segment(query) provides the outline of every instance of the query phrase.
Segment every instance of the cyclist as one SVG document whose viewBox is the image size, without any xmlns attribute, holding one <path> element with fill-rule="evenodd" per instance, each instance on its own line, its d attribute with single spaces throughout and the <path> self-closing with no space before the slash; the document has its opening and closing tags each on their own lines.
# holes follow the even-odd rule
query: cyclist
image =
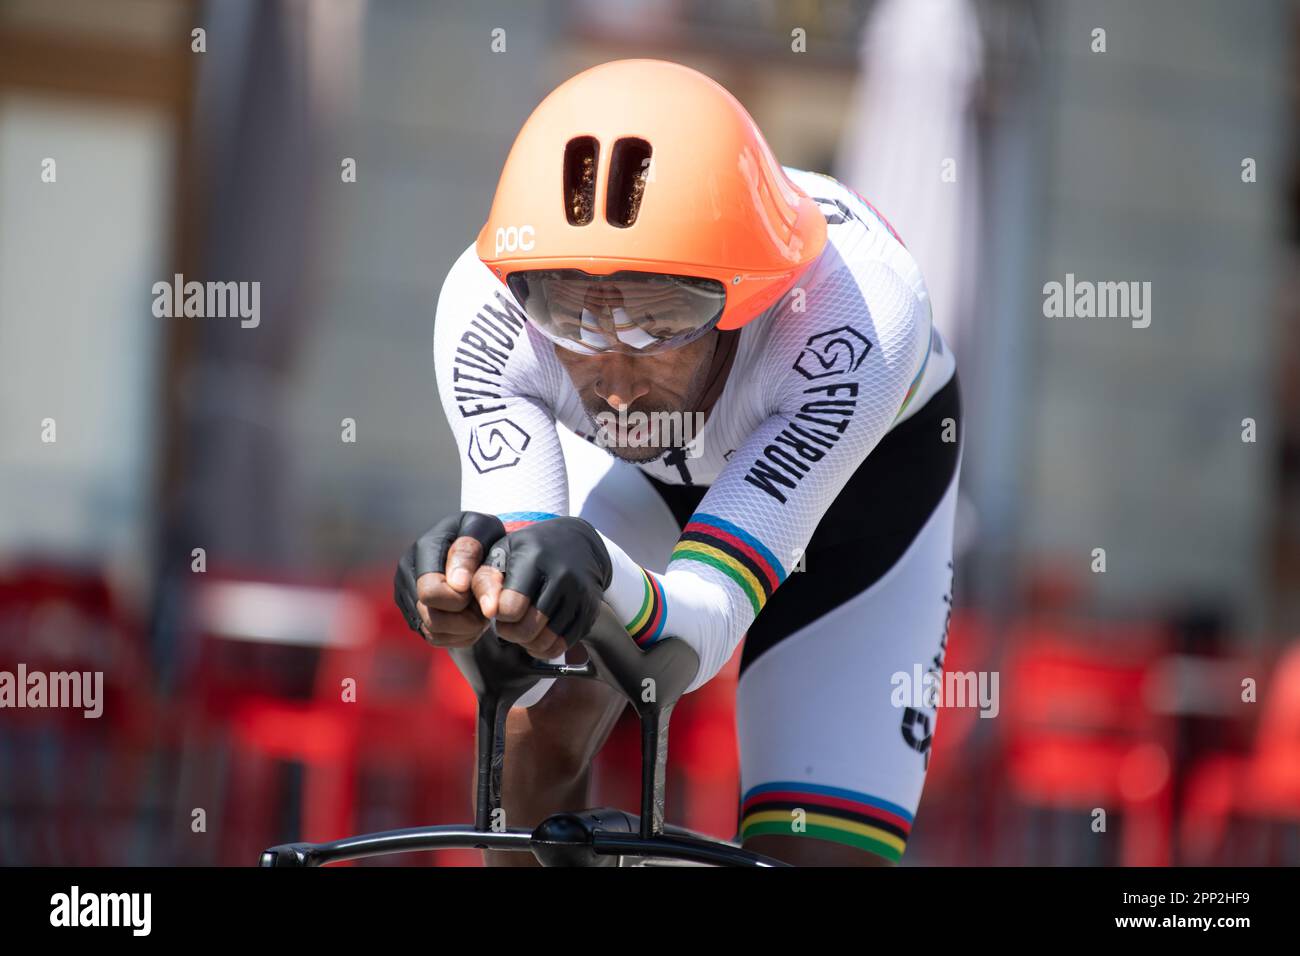
<svg viewBox="0 0 1300 956">
<path fill-rule="evenodd" d="M 724 88 L 697 71 L 664 61 L 626 60 L 603 64 L 571 78 L 546 97 L 522 127 L 505 164 L 487 223 L 447 276 L 437 307 L 434 350 L 439 393 L 462 459 L 462 508 L 416 542 L 399 565 L 395 595 L 413 628 L 441 647 L 472 644 L 489 624 L 540 659 L 580 661 L 578 640 L 606 601 L 643 647 L 672 634 L 693 645 L 701 661 L 692 691 L 717 674 L 746 635 L 736 696 L 741 768 L 740 836 L 746 848 L 797 864 L 889 864 L 901 857 L 923 787 L 936 712 L 895 687 L 894 674 L 940 673 L 946 644 L 961 417 L 954 358 L 933 328 L 925 281 L 895 231 L 864 198 L 827 176 L 780 166 L 748 113 Z M 508 715 L 503 803 L 510 826 L 533 825 L 553 811 L 586 807 L 590 765 L 624 703 L 599 681 L 542 681 Z"/>
</svg>

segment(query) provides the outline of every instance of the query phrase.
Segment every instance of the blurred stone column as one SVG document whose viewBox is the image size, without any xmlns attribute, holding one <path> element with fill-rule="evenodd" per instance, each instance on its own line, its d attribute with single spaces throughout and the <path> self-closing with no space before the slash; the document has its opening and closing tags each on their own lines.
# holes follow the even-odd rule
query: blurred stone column
<svg viewBox="0 0 1300 956">
<path fill-rule="evenodd" d="M 171 678 L 194 547 L 206 550 L 209 569 L 237 569 L 239 573 L 280 575 L 303 564 L 307 545 L 297 507 L 302 481 L 290 457 L 295 361 L 311 333 L 313 271 L 321 244 L 315 191 L 339 183 L 340 160 L 348 151 L 331 149 L 335 123 L 355 91 L 363 0 L 311 3 L 299 0 L 215 0 L 202 6 L 198 25 L 206 30 L 206 51 L 194 54 L 199 60 L 184 201 L 190 223 L 179 258 L 185 281 L 259 283 L 259 319 L 255 327 L 244 327 L 240 317 L 171 317 L 173 339 L 166 479 L 163 486 L 155 639 L 165 683 Z"/>
<path fill-rule="evenodd" d="M 193 181 L 202 224 L 198 252 L 200 273 L 185 280 L 260 283 L 260 322 L 249 329 L 233 318 L 174 319 L 198 323 L 191 355 L 181 377 L 183 462 L 177 491 L 176 544 L 206 547 L 211 561 L 279 567 L 302 557 L 294 493 L 300 480 L 285 453 L 295 355 L 308 336 L 312 305 L 310 265 L 318 248 L 312 191 L 331 175 L 337 183 L 339 157 L 328 154 L 331 126 L 355 68 L 358 2 L 311 4 L 298 0 L 223 0 L 206 5 L 207 52 L 202 55 L 194 122 L 198 169 Z M 351 31 L 335 28 L 350 21 Z"/>
</svg>

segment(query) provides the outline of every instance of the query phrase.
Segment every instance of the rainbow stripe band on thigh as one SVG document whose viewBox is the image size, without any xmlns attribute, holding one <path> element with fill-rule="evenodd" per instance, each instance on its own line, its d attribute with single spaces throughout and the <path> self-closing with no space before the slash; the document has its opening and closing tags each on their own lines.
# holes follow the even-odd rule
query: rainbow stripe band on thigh
<svg viewBox="0 0 1300 956">
<path fill-rule="evenodd" d="M 779 781 L 750 788 L 742 800 L 740 839 L 765 834 L 795 835 L 845 844 L 876 854 L 896 863 L 901 859 L 913 823 L 913 815 L 899 805 L 864 793 L 841 788 L 797 782 Z"/>
</svg>

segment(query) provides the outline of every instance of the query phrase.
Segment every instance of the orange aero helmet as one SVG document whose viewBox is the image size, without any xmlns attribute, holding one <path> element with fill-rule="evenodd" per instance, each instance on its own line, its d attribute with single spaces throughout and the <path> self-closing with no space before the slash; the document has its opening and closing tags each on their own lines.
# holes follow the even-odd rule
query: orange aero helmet
<svg viewBox="0 0 1300 956">
<path fill-rule="evenodd" d="M 708 300 L 709 328 L 737 329 L 761 314 L 789 290 L 825 247 L 826 223 L 816 204 L 787 178 L 749 113 L 727 90 L 703 74 L 677 63 L 645 59 L 613 61 L 590 69 L 563 83 L 543 100 L 522 127 L 505 162 L 488 220 L 478 236 L 476 254 L 518 297 L 528 278 L 564 276 L 659 279 L 675 284 L 670 294 L 691 298 L 701 315 Z M 664 302 L 663 284 L 636 290 L 645 302 Z M 618 307 L 606 313 L 621 322 L 625 313 Z M 550 302 L 560 302 L 566 290 L 557 287 Z M 626 289 L 616 289 L 621 305 Z"/>
</svg>

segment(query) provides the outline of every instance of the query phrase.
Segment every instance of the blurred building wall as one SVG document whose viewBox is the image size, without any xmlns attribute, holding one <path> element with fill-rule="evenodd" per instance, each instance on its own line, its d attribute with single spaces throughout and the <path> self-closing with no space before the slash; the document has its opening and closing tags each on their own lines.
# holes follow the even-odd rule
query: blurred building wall
<svg viewBox="0 0 1300 956">
<path fill-rule="evenodd" d="M 151 283 L 168 273 L 175 234 L 175 198 L 186 74 L 176 38 L 185 39 L 188 3 L 175 0 L 127 0 L 111 6 L 89 0 L 0 0 L 0 503 L 0 564 L 32 559 L 101 566 L 139 598 L 147 589 L 161 426 L 160 384 L 168 328 L 151 314 Z"/>
<path fill-rule="evenodd" d="M 1039 285 L 1072 273 L 1079 279 L 1151 281 L 1153 313 L 1150 328 L 1138 329 L 1121 319 L 1046 319 L 1037 289 L 1025 297 L 1025 335 L 1037 342 L 1025 407 L 1030 491 L 1024 506 L 1026 563 L 1058 558 L 1087 578 L 1103 607 L 1216 602 L 1244 623 L 1257 623 L 1267 607 L 1267 537 L 1278 434 L 1274 384 L 1289 122 L 1287 107 L 1294 6 L 1281 0 L 1226 4 L 1205 0 L 1044 3 L 1047 21 L 1044 69 L 1047 144 Z M 1092 548 L 1106 548 L 1107 573 L 1089 575 Z M 1243 184 L 1240 165 L 1246 156 L 1258 161 L 1258 183 Z M 1107 29 L 1107 53 L 1090 53 L 1092 29 Z M 1258 443 L 1241 442 L 1243 418 L 1258 422 Z"/>
<path fill-rule="evenodd" d="M 161 330 L 149 311 L 149 289 L 165 260 L 167 184 L 172 164 L 172 129 L 168 117 L 144 107 L 113 106 L 15 91 L 0 95 L 0 476 L 0 499 L 23 506 L 0 508 L 0 549 L 21 553 L 60 553 L 85 559 L 142 554 L 146 545 L 154 449 L 152 434 L 158 420 L 154 402 Z M 55 159 L 58 181 L 42 183 L 42 162 Z M 57 430 L 52 443 L 42 440 L 48 418 Z"/>
</svg>

